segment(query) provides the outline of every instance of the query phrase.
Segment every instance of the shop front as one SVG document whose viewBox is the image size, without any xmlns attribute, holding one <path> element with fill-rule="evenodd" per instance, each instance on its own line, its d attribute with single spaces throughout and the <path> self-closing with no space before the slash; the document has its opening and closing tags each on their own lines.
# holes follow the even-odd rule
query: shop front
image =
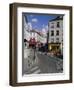
<svg viewBox="0 0 74 90">
<path fill-rule="evenodd" d="M 29 47 L 36 47 L 36 42 L 35 38 L 30 38 L 29 43 Z"/>
<path fill-rule="evenodd" d="M 60 53 L 61 48 L 60 47 L 61 43 L 49 43 L 48 46 L 49 52 L 54 52 L 55 54 L 59 52 Z"/>
</svg>

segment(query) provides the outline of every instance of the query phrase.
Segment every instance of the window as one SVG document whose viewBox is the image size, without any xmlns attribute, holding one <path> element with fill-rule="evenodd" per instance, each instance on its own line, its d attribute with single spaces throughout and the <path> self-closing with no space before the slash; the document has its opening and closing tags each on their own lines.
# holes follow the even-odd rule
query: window
<svg viewBox="0 0 74 90">
<path fill-rule="evenodd" d="M 56 42 L 59 42 L 59 38 L 56 38 Z"/>
<path fill-rule="evenodd" d="M 54 38 L 51 38 L 51 42 L 53 43 L 54 42 Z"/>
<path fill-rule="evenodd" d="M 56 33 L 56 35 L 59 35 L 59 30 L 57 30 Z"/>
<path fill-rule="evenodd" d="M 57 22 L 57 27 L 60 27 L 60 22 Z"/>
<path fill-rule="evenodd" d="M 54 28 L 54 25 L 51 25 L 51 28 Z"/>
<path fill-rule="evenodd" d="M 51 23 L 51 28 L 54 28 L 54 23 Z"/>
<path fill-rule="evenodd" d="M 54 36 L 54 31 L 51 31 L 51 36 Z"/>
</svg>

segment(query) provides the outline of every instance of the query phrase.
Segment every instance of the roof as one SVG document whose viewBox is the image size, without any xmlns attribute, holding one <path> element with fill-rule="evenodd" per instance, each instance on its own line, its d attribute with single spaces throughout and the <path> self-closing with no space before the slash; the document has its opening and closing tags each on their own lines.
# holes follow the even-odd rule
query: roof
<svg viewBox="0 0 74 90">
<path fill-rule="evenodd" d="M 24 16 L 23 19 L 25 18 L 25 19 L 28 24 L 27 16 L 26 15 L 22 15 Z"/>
<path fill-rule="evenodd" d="M 63 16 L 57 16 L 57 17 L 51 20 L 49 20 L 49 22 L 59 20 L 63 20 Z"/>
<path fill-rule="evenodd" d="M 41 33 L 35 30 L 31 30 L 30 32 L 34 32 L 40 35 L 43 35 Z"/>
</svg>

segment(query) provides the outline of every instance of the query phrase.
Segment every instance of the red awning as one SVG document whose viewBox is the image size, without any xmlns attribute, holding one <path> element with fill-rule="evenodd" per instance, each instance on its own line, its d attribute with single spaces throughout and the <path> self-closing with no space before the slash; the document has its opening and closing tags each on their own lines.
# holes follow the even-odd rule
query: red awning
<svg viewBox="0 0 74 90">
<path fill-rule="evenodd" d="M 36 44 L 36 42 L 35 38 L 31 38 L 30 37 L 29 44 Z"/>
</svg>

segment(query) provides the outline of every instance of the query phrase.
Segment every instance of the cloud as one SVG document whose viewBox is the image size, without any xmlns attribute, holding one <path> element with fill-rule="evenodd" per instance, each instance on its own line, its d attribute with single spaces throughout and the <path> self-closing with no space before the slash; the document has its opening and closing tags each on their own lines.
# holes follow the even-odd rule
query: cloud
<svg viewBox="0 0 74 90">
<path fill-rule="evenodd" d="M 48 32 L 48 25 L 46 25 L 45 28 Z"/>
<path fill-rule="evenodd" d="M 38 22 L 37 18 L 33 18 L 32 21 L 33 22 Z"/>
<path fill-rule="evenodd" d="M 30 17 L 33 17 L 35 15 L 30 15 Z"/>
<path fill-rule="evenodd" d="M 44 25 L 43 23 L 42 28 L 42 32 L 43 32 L 47 33 L 48 29 L 48 25 Z"/>
<path fill-rule="evenodd" d="M 28 29 L 31 30 L 32 30 L 32 23 L 30 22 L 28 22 Z"/>
<path fill-rule="evenodd" d="M 43 24 L 42 27 L 43 28 L 46 26 Z"/>
</svg>

